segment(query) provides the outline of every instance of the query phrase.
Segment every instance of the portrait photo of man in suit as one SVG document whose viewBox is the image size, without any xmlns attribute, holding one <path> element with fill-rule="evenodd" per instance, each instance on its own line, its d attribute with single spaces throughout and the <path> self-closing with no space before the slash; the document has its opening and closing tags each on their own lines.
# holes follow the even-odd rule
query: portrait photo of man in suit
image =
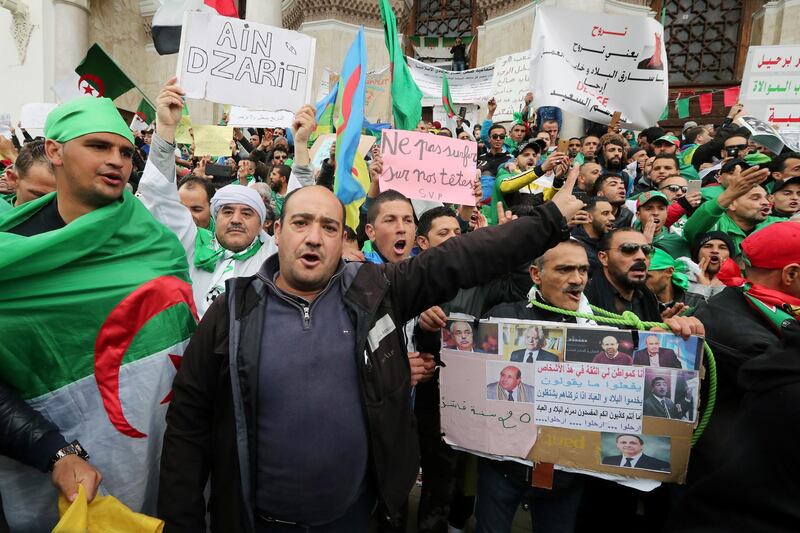
<svg viewBox="0 0 800 533">
<path fill-rule="evenodd" d="M 660 337 L 657 335 L 648 335 L 645 341 L 645 348 L 635 351 L 633 361 L 634 365 L 671 368 L 682 368 L 681 362 L 674 350 L 667 348 L 662 348 L 660 344 Z"/>
<path fill-rule="evenodd" d="M 643 415 L 665 418 L 676 419 L 680 419 L 681 415 L 674 403 L 669 397 L 669 386 L 665 378 L 661 377 L 654 377 L 650 382 L 650 394 L 647 394 L 643 403 Z"/>
<path fill-rule="evenodd" d="M 510 361 L 515 362 L 520 362 L 531 363 L 535 361 L 543 361 L 558 362 L 559 358 L 557 354 L 544 349 L 545 343 L 545 335 L 542 326 L 530 326 L 524 332 L 523 336 L 525 344 L 525 348 L 514 350 L 510 356 Z"/>
<path fill-rule="evenodd" d="M 482 353 L 482 351 L 474 342 L 474 337 L 473 328 L 471 324 L 465 321 L 456 321 L 451 322 L 449 330 L 455 346 L 447 346 L 456 350 Z"/>
<path fill-rule="evenodd" d="M 628 434 L 619 434 L 616 438 L 616 446 L 620 453 L 620 455 L 607 456 L 602 458 L 602 464 L 631 468 L 670 472 L 670 463 L 657 458 L 647 455 L 643 453 L 644 441 L 640 435 Z"/>
<path fill-rule="evenodd" d="M 514 402 L 534 403 L 534 387 L 522 382 L 522 373 L 519 367 L 511 365 L 507 365 L 501 370 L 499 380 L 486 385 L 486 399 L 491 400 L 502 400 Z"/>
</svg>

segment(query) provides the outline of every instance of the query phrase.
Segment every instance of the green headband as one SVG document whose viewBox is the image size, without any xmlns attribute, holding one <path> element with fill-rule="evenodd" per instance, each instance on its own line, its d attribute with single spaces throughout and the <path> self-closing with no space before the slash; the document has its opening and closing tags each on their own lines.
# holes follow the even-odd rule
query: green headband
<svg viewBox="0 0 800 533">
<path fill-rule="evenodd" d="M 48 114 L 45 124 L 44 133 L 46 138 L 63 143 L 84 135 L 95 133 L 111 133 L 123 137 L 133 144 L 135 139 L 111 99 L 105 98 L 79 97 L 58 106 Z"/>
<path fill-rule="evenodd" d="M 681 261 L 676 260 L 668 253 L 656 247 L 650 259 L 649 270 L 656 271 L 664 270 L 671 267 L 674 268 L 672 279 L 673 284 L 685 290 L 688 289 L 688 278 L 686 265 Z"/>
</svg>

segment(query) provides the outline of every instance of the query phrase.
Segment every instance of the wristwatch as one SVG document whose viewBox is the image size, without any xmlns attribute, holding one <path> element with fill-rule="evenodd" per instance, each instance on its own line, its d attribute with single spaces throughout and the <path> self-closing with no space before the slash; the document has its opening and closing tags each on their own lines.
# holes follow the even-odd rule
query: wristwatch
<svg viewBox="0 0 800 533">
<path fill-rule="evenodd" d="M 52 471 L 57 461 L 68 455 L 76 455 L 84 460 L 88 460 L 89 455 L 83 448 L 77 440 L 73 440 L 71 443 L 57 451 L 51 458 L 48 465 L 48 470 Z"/>
</svg>

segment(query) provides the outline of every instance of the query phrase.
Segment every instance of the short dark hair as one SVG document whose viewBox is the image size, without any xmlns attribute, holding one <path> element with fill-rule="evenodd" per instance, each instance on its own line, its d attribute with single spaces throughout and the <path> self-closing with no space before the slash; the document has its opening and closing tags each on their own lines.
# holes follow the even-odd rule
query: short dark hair
<svg viewBox="0 0 800 533">
<path fill-rule="evenodd" d="M 345 225 L 344 228 L 344 239 L 348 242 L 357 242 L 357 235 L 355 230 L 349 226 Z"/>
<path fill-rule="evenodd" d="M 450 217 L 458 221 L 458 218 L 451 208 L 440 206 L 424 212 L 419 218 L 417 230 L 417 235 L 427 237 L 431 229 L 434 220 L 441 217 Z"/>
<path fill-rule="evenodd" d="M 278 173 L 281 177 L 285 178 L 288 184 L 292 169 L 289 166 L 284 164 L 274 165 L 271 170 L 276 170 L 277 168 Z"/>
<path fill-rule="evenodd" d="M 572 137 L 568 139 L 570 140 L 568 141 L 572 141 L 576 140 L 580 142 L 581 142 L 581 138 L 577 137 Z"/>
<path fill-rule="evenodd" d="M 283 224 L 285 218 L 285 214 L 287 213 L 290 200 L 297 192 L 302 191 L 306 189 L 306 187 L 300 187 L 302 188 L 295 189 L 291 191 L 285 196 L 283 206 L 280 213 L 279 220 L 280 223 Z M 343 228 L 345 227 L 346 215 L 346 211 L 344 203 L 336 196 L 338 202 L 341 206 L 342 212 L 342 224 Z"/>
<path fill-rule="evenodd" d="M 663 129 L 657 126 L 653 126 L 643 130 L 639 133 L 638 137 L 644 137 L 650 142 L 654 141 L 654 140 L 664 136 L 665 133 Z"/>
<path fill-rule="evenodd" d="M 274 158 L 275 153 L 278 152 L 282 152 L 286 154 L 288 159 L 289 153 L 288 149 L 285 149 L 279 146 L 273 149 L 270 155 L 270 159 Z"/>
<path fill-rule="evenodd" d="M 630 148 L 629 148 L 627 152 L 627 158 L 630 159 L 638 152 L 641 151 L 646 151 L 643 147 L 639 146 L 634 146 Z"/>
<path fill-rule="evenodd" d="M 20 149 L 16 160 L 14 164 L 14 168 L 21 180 L 34 164 L 42 164 L 46 165 L 50 172 L 53 173 L 53 167 L 46 155 L 45 148 L 45 139 L 38 139 L 27 143 Z"/>
<path fill-rule="evenodd" d="M 213 197 L 216 191 L 211 181 L 190 174 L 180 179 L 178 183 L 178 189 L 186 185 L 187 189 L 202 188 L 206 193 L 209 204 L 212 197 Z"/>
<path fill-rule="evenodd" d="M 608 145 L 613 145 L 618 146 L 624 149 L 627 147 L 625 140 L 621 135 L 613 133 L 604 135 L 601 139 L 601 144 L 604 149 Z"/>
<path fill-rule="evenodd" d="M 602 174 L 598 177 L 594 183 L 591 194 L 592 196 L 596 196 L 601 192 L 602 186 L 604 182 L 611 178 L 617 178 L 621 180 L 625 185 L 625 178 L 621 174 L 613 172 L 607 172 Z"/>
<path fill-rule="evenodd" d="M 786 165 L 786 161 L 790 159 L 800 159 L 800 153 L 794 152 L 788 152 L 777 156 L 773 158 L 769 166 L 770 174 L 777 172 L 783 172 Z"/>
<path fill-rule="evenodd" d="M 491 136 L 491 132 L 496 129 L 502 129 L 504 133 L 506 132 L 506 128 L 502 124 L 496 123 L 492 123 L 487 132 L 487 136 Z"/>
<path fill-rule="evenodd" d="M 587 198 L 586 203 L 584 210 L 591 212 L 595 211 L 597 207 L 597 204 L 602 203 L 611 203 L 609 199 L 604 196 L 594 196 Z"/>
<path fill-rule="evenodd" d="M 398 191 L 391 189 L 382 192 L 375 197 L 367 211 L 366 224 L 374 224 L 375 221 L 379 213 L 382 204 L 393 201 L 406 201 L 412 208 L 412 215 L 413 213 L 413 205 L 407 197 Z"/>
<path fill-rule="evenodd" d="M 652 378 L 650 382 L 650 386 L 653 387 L 656 382 L 659 381 L 664 381 L 666 384 L 666 379 L 663 377 L 658 376 L 653 378 Z"/>
<path fill-rule="evenodd" d="M 706 131 L 707 131 L 705 127 L 699 126 L 695 126 L 697 127 L 692 127 L 687 130 L 683 135 L 685 140 L 687 144 L 691 144 L 695 143 L 697 136 Z"/>
<path fill-rule="evenodd" d="M 577 247 L 585 251 L 588 250 L 586 246 L 583 242 L 572 239 L 569 239 L 557 244 L 563 244 Z M 533 265 L 537 267 L 540 271 L 544 268 L 546 252 L 539 256 L 533 260 Z"/>
<path fill-rule="evenodd" d="M 626 436 L 633 437 L 637 438 L 642 446 L 644 443 L 643 439 L 640 435 L 632 434 L 628 434 L 622 433 L 624 434 L 618 434 L 615 440 L 616 441 L 618 442 L 619 438 Z"/>
<path fill-rule="evenodd" d="M 654 164 L 656 160 L 662 159 L 668 159 L 674 162 L 675 164 L 676 169 L 680 170 L 680 164 L 676 156 L 671 154 L 661 154 L 654 156 L 653 163 Z"/>
<path fill-rule="evenodd" d="M 636 233 L 641 234 L 642 232 L 632 227 L 618 227 L 620 228 L 615 228 L 601 236 L 599 244 L 599 250 L 604 251 L 608 251 L 611 247 L 611 243 L 615 235 L 623 233 Z"/>
</svg>

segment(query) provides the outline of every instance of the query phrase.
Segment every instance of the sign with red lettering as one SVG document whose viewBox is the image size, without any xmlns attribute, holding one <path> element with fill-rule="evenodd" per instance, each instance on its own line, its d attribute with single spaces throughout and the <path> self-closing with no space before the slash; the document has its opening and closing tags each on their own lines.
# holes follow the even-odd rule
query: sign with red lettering
<svg viewBox="0 0 800 533">
<path fill-rule="evenodd" d="M 668 82 L 668 66 L 662 27 L 656 20 L 643 16 L 621 16 L 598 13 L 589 14 L 552 7 L 537 7 L 531 47 L 531 87 L 534 97 L 534 107 L 554 106 L 596 122 L 608 124 L 615 111 L 621 112 L 621 122 L 630 127 L 643 129 L 656 123 L 667 102 Z"/>
<path fill-rule="evenodd" d="M 380 178 L 381 190 L 392 189 L 402 193 L 409 198 L 466 205 L 474 205 L 473 186 L 477 173 L 477 144 L 473 141 L 465 141 L 427 133 L 398 130 L 384 130 L 382 134 L 381 150 L 383 161 L 383 172 Z"/>
</svg>

